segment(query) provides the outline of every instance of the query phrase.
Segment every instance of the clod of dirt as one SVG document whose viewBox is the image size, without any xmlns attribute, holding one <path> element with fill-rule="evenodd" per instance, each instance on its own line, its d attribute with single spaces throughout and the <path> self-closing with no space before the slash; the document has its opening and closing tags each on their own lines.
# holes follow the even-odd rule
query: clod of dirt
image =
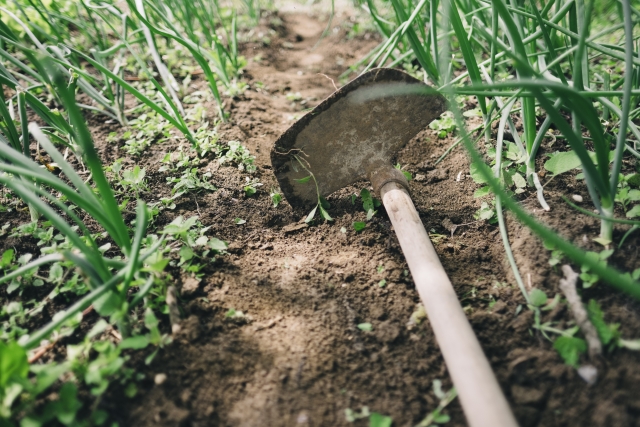
<svg viewBox="0 0 640 427">
<path fill-rule="evenodd" d="M 453 237 L 453 235 L 455 232 L 458 226 L 459 225 L 454 224 L 449 218 L 445 218 L 442 222 L 441 225 L 451 233 L 451 237 Z"/>
<path fill-rule="evenodd" d="M 397 339 L 400 334 L 401 330 L 399 326 L 390 320 L 381 323 L 376 326 L 374 333 L 377 339 L 382 342 L 387 344 L 391 343 Z"/>
<path fill-rule="evenodd" d="M 516 319 L 512 321 L 510 325 L 514 330 L 515 332 L 520 333 L 524 333 L 527 331 L 533 320 L 533 311 L 527 311 L 520 314 Z"/>
<path fill-rule="evenodd" d="M 191 315 L 186 319 L 181 322 L 181 329 L 179 333 L 179 337 L 184 337 L 190 342 L 196 341 L 199 338 L 202 331 L 200 320 L 197 315 Z"/>
<path fill-rule="evenodd" d="M 545 397 L 545 391 L 541 389 L 531 388 L 526 387 L 518 385 L 513 385 L 511 388 L 511 394 L 513 399 L 516 403 L 525 405 L 532 404 L 534 405 L 542 402 Z"/>
<path fill-rule="evenodd" d="M 430 160 L 427 160 L 417 165 L 417 170 L 425 172 L 431 171 L 435 169 L 435 167 L 434 162 Z"/>
<path fill-rule="evenodd" d="M 429 183 L 438 182 L 447 179 L 448 175 L 448 169 L 439 168 L 431 171 L 427 173 L 426 182 Z"/>
<path fill-rule="evenodd" d="M 294 223 L 286 226 L 282 227 L 282 231 L 286 234 L 294 233 L 295 232 L 309 227 L 307 223 Z"/>
<path fill-rule="evenodd" d="M 181 294 L 184 296 L 191 296 L 197 292 L 202 281 L 201 279 L 198 279 L 192 276 L 187 276 L 189 277 L 184 278 L 181 290 Z"/>
<path fill-rule="evenodd" d="M 500 314 L 505 312 L 508 308 L 505 302 L 501 300 L 498 300 L 493 306 L 491 309 L 492 313 Z"/>
<path fill-rule="evenodd" d="M 232 254 L 241 254 L 243 251 L 243 244 L 239 242 L 236 241 L 234 242 L 229 243 L 226 251 Z"/>
</svg>

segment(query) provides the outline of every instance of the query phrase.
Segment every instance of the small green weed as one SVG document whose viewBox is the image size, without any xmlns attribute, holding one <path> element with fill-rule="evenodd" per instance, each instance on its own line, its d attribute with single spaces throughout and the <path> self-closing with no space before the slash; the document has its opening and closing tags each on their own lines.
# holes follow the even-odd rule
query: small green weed
<svg viewBox="0 0 640 427">
<path fill-rule="evenodd" d="M 443 139 L 454 132 L 456 128 L 456 124 L 452 114 L 449 112 L 445 112 L 439 119 L 435 120 L 429 124 L 429 127 L 437 132 L 438 138 Z"/>
<path fill-rule="evenodd" d="M 164 228 L 163 233 L 167 236 L 167 240 L 175 242 L 170 244 L 171 252 L 177 253 L 179 259 L 174 264 L 189 272 L 196 274 L 205 266 L 200 263 L 206 260 L 213 262 L 217 254 L 224 252 L 228 247 L 227 243 L 214 237 L 209 237 L 205 234 L 211 227 L 204 227 L 196 215 L 186 219 L 182 216 L 178 216 L 169 224 Z"/>
<path fill-rule="evenodd" d="M 357 328 L 363 331 L 367 332 L 371 332 L 373 329 L 373 327 L 371 323 L 361 323 L 357 325 Z"/>
<path fill-rule="evenodd" d="M 347 422 L 352 423 L 359 419 L 361 419 L 369 417 L 371 413 L 370 412 L 368 407 L 367 406 L 363 406 L 360 410 L 361 411 L 355 411 L 350 408 L 345 409 L 345 418 Z"/>
<path fill-rule="evenodd" d="M 246 182 L 244 186 L 243 185 L 243 190 L 245 194 L 246 197 L 250 197 L 254 195 L 255 195 L 258 190 L 258 186 L 259 187 L 263 186 L 263 184 L 259 182 L 257 178 L 252 179 L 248 177 L 245 178 Z"/>
<path fill-rule="evenodd" d="M 282 200 L 282 196 L 278 190 L 274 188 L 273 187 L 270 193 L 270 197 L 274 208 L 278 207 L 278 206 Z"/>
<path fill-rule="evenodd" d="M 378 200 L 374 198 L 368 190 L 363 188 L 360 193 L 360 196 L 363 204 L 363 208 L 367 215 L 366 220 L 368 221 L 378 212 L 374 209 L 378 207 L 382 204 Z"/>
<path fill-rule="evenodd" d="M 216 187 L 211 183 L 209 181 L 212 175 L 210 171 L 200 175 L 197 168 L 191 168 L 183 171 L 182 175 L 179 177 L 168 177 L 166 182 L 174 184 L 170 194 L 174 195 L 183 194 L 195 191 L 205 190 L 210 191 L 215 191 Z"/>
<path fill-rule="evenodd" d="M 235 163 L 241 171 L 242 170 L 251 173 L 255 172 L 256 168 L 254 164 L 255 157 L 250 154 L 249 150 L 237 141 L 229 141 L 227 147 L 221 148 L 221 154 L 219 160 L 221 164 L 230 163 Z"/>
<path fill-rule="evenodd" d="M 139 198 L 141 192 L 145 192 L 149 190 L 146 180 L 145 181 L 146 172 L 144 168 L 140 168 L 140 166 L 136 165 L 131 169 L 122 169 L 122 159 L 118 159 L 109 167 L 105 168 L 105 171 L 111 171 L 114 175 L 114 180 L 121 189 L 120 194 L 126 194 L 130 192 L 134 193 L 136 198 Z"/>
<path fill-rule="evenodd" d="M 589 288 L 596 284 L 600 279 L 598 275 L 592 273 L 592 268 L 589 264 L 585 264 L 581 266 L 581 270 L 580 279 L 582 280 L 584 289 Z M 614 251 L 612 248 L 608 250 L 604 250 L 600 253 L 594 252 L 587 252 L 587 256 L 590 262 L 594 264 L 597 263 L 601 265 L 605 265 L 607 264 L 606 260 L 612 255 Z"/>
<path fill-rule="evenodd" d="M 564 335 L 557 338 L 554 342 L 553 346 L 562 358 L 566 364 L 577 368 L 580 355 L 586 352 L 587 348 L 587 344 L 584 339 L 571 336 L 566 336 Z"/>
<path fill-rule="evenodd" d="M 357 222 L 353 222 L 352 226 L 356 232 L 359 232 L 365 229 L 367 225 L 366 222 L 356 221 Z"/>
<path fill-rule="evenodd" d="M 435 427 L 436 425 L 447 424 L 450 420 L 450 416 L 442 412 L 457 396 L 457 392 L 455 388 L 453 388 L 446 392 L 442 391 L 442 382 L 436 378 L 433 382 L 432 390 L 439 401 L 438 407 L 426 416 L 421 422 L 416 425 L 416 427 Z"/>
<path fill-rule="evenodd" d="M 407 181 L 411 181 L 413 178 L 410 172 L 406 171 L 403 166 L 402 167 L 400 163 L 398 163 L 393 167 L 396 169 L 401 171 L 404 176 L 407 180 Z"/>
</svg>

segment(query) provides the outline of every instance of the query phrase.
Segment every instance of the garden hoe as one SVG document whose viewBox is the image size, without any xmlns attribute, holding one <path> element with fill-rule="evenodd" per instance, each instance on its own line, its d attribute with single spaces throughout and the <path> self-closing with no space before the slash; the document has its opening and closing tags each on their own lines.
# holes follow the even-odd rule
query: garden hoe
<svg viewBox="0 0 640 427">
<path fill-rule="evenodd" d="M 272 166 L 283 193 L 293 207 L 310 207 L 320 204 L 321 198 L 362 179 L 369 179 L 375 192 L 379 195 L 391 220 L 426 312 L 470 426 L 505 427 L 517 424 L 487 360 L 476 338 L 409 195 L 407 181 L 402 172 L 391 165 L 394 155 L 421 130 L 446 110 L 446 103 L 443 97 L 433 93 L 425 84 L 402 72 L 391 69 L 375 69 L 360 76 L 334 93 L 289 128 L 276 142 L 271 154 Z"/>
</svg>

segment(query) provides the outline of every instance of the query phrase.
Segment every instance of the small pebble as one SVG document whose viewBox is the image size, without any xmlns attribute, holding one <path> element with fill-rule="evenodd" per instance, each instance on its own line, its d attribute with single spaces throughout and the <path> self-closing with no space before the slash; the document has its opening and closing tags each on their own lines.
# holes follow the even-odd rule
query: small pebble
<svg viewBox="0 0 640 427">
<path fill-rule="evenodd" d="M 579 375 L 586 383 L 590 385 L 594 385 L 597 381 L 598 373 L 597 368 L 592 365 L 584 365 L 579 367 L 577 371 Z"/>
<path fill-rule="evenodd" d="M 307 414 L 305 412 L 301 412 L 297 417 L 297 420 L 296 420 L 298 424 L 304 424 L 308 423 L 309 419 Z"/>
<path fill-rule="evenodd" d="M 573 200 L 577 202 L 581 202 L 583 201 L 583 197 L 579 195 L 575 194 L 577 195 L 572 195 Z"/>
<path fill-rule="evenodd" d="M 160 373 L 155 375 L 154 381 L 156 385 L 160 385 L 164 383 L 166 381 L 167 377 L 167 375 L 163 373 Z"/>
</svg>

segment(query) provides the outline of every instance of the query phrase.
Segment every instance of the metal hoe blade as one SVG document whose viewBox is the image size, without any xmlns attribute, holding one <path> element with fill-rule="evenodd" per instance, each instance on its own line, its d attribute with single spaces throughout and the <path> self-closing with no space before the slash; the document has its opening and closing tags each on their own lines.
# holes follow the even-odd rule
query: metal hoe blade
<svg viewBox="0 0 640 427">
<path fill-rule="evenodd" d="M 335 92 L 288 129 L 276 142 L 271 153 L 272 166 L 283 193 L 292 206 L 304 206 L 317 203 L 318 195 L 326 196 L 356 181 L 367 178 L 370 171 L 382 165 L 389 164 L 400 149 L 420 131 L 444 111 L 446 103 L 442 96 L 428 92 L 428 86 L 405 73 L 391 69 L 374 69 L 362 75 Z M 318 189 L 312 179 L 304 180 L 312 174 Z"/>
</svg>

